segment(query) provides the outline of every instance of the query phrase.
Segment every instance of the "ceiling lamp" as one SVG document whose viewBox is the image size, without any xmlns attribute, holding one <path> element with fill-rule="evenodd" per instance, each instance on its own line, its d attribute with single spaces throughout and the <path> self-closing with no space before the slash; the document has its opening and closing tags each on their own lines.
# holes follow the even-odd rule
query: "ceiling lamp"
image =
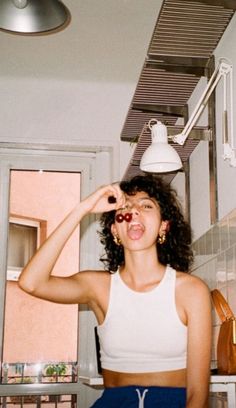
<svg viewBox="0 0 236 408">
<path fill-rule="evenodd" d="M 7 30 L 7 31 L 22 34 L 26 34 L 41 33 L 54 30 L 65 25 L 70 19 L 70 14 L 68 10 L 61 1 L 57 0 L 0 0 L 0 29 Z"/>
<path fill-rule="evenodd" d="M 152 137 L 152 142 L 151 144 L 144 153 L 141 160 L 140 165 L 141 170 L 147 172 L 155 172 L 159 173 L 176 171 L 182 168 L 182 163 L 180 158 L 176 150 L 172 146 L 168 144 L 168 140 L 167 129 L 165 125 L 158 121 L 152 119 L 147 126 L 151 129 Z M 153 126 L 150 122 L 154 122 Z"/>
</svg>

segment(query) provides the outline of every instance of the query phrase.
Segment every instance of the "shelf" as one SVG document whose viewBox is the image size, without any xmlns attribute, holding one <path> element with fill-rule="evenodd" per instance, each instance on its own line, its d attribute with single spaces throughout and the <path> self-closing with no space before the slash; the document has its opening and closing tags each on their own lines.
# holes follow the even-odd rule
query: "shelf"
<svg viewBox="0 0 236 408">
<path fill-rule="evenodd" d="M 86 376 L 79 376 L 79 380 L 83 383 L 90 386 L 103 386 L 103 377 L 101 376 L 92 377 Z"/>
<path fill-rule="evenodd" d="M 236 383 L 236 375 L 219 375 L 215 374 L 210 376 L 210 383 L 221 383 L 225 384 L 232 383 Z M 92 386 L 99 385 L 103 385 L 103 380 L 102 376 L 79 376 L 79 380 L 83 383 Z"/>
</svg>

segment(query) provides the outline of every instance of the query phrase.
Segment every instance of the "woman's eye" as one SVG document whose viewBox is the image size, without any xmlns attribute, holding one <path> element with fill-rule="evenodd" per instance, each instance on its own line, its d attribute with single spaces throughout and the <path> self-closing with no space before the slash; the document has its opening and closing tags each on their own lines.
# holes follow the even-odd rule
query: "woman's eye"
<svg viewBox="0 0 236 408">
<path fill-rule="evenodd" d="M 148 209 L 152 209 L 153 207 L 153 205 L 149 203 L 143 203 L 142 206 L 143 208 Z"/>
</svg>

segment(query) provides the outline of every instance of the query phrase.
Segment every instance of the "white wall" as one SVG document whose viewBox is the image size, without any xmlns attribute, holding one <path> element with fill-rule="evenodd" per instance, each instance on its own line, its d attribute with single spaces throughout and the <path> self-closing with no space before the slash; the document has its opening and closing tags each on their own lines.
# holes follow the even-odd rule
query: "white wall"
<svg viewBox="0 0 236 408">
<path fill-rule="evenodd" d="M 121 177 L 129 160 L 132 149 L 129 144 L 120 142 L 121 124 L 125 117 L 130 100 L 130 95 L 133 90 L 133 84 L 123 84 L 111 83 L 71 81 L 62 82 L 57 80 L 13 79 L 0 80 L 1 96 L 1 115 L 0 142 L 12 143 L 43 144 L 74 146 L 90 149 L 107 147 L 113 149 L 113 165 L 111 171 L 111 178 L 117 180 Z M 101 179 L 101 184 L 105 183 Z"/>
<path fill-rule="evenodd" d="M 191 220 L 195 240 L 208 230 L 211 224 L 210 218 L 209 195 L 209 174 L 207 146 L 205 146 L 201 142 L 191 155 L 190 162 L 191 212 Z M 222 80 L 216 90 L 216 130 L 217 152 L 217 181 L 218 203 L 218 212 L 219 220 L 221 219 L 236 207 L 236 190 L 235 185 L 236 167 L 231 167 L 228 161 L 224 161 L 222 156 L 223 152 L 222 137 L 222 105 L 223 97 Z M 229 59 L 233 65 L 234 88 L 233 86 L 235 98 L 236 101 L 236 49 L 234 45 L 236 38 L 236 16 L 234 16 L 224 34 L 218 46 L 215 51 L 216 65 L 219 59 L 223 57 Z M 205 87 L 203 85 L 197 88 L 193 98 L 197 101 L 201 91 Z M 235 104 L 233 105 L 234 119 L 236 116 L 236 109 Z"/>
<path fill-rule="evenodd" d="M 209 229 L 210 225 L 210 203 L 209 180 L 209 165 L 208 146 L 208 142 L 201 141 L 195 149 L 193 153 L 190 158 L 190 219 L 193 232 L 193 240 L 197 239 L 200 236 Z"/>
<path fill-rule="evenodd" d="M 210 224 L 210 198 L 209 169 L 208 146 L 208 142 L 200 142 L 191 155 L 189 164 L 190 170 L 190 220 L 193 231 L 193 239 L 195 239 L 209 228 Z M 189 110 L 189 115 L 191 115 L 199 101 L 199 98 L 207 86 L 207 81 L 205 77 L 202 77 L 199 81 L 193 93 L 188 102 Z M 208 112 L 207 105 L 197 123 L 197 126 L 208 126 Z"/>
<path fill-rule="evenodd" d="M 236 190 L 235 185 L 236 171 L 236 167 L 231 167 L 228 162 L 224 161 L 222 157 L 223 152 L 222 139 L 222 87 L 217 88 L 217 99 L 218 101 L 216 113 L 217 137 L 217 168 L 218 184 L 219 206 L 219 219 L 221 219 L 236 207 Z M 235 14 L 219 45 L 216 50 L 215 54 L 216 58 L 225 57 L 233 64 L 233 93 L 234 99 L 233 108 L 234 130 L 236 129 L 236 105 L 235 107 L 236 99 L 236 49 L 235 45 L 236 37 L 236 16 Z"/>
</svg>

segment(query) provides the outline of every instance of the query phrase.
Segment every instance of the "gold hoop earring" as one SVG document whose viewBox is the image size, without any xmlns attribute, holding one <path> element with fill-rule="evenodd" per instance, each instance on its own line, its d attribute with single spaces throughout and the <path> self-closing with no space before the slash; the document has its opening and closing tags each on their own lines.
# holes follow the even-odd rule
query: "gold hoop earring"
<svg viewBox="0 0 236 408">
<path fill-rule="evenodd" d="M 122 243 L 118 235 L 115 235 L 113 238 L 113 240 L 117 246 L 121 246 L 122 244 Z"/>
<path fill-rule="evenodd" d="M 164 232 L 163 231 L 162 235 L 158 235 L 157 242 L 161 245 L 163 245 L 166 241 L 166 233 Z"/>
</svg>

